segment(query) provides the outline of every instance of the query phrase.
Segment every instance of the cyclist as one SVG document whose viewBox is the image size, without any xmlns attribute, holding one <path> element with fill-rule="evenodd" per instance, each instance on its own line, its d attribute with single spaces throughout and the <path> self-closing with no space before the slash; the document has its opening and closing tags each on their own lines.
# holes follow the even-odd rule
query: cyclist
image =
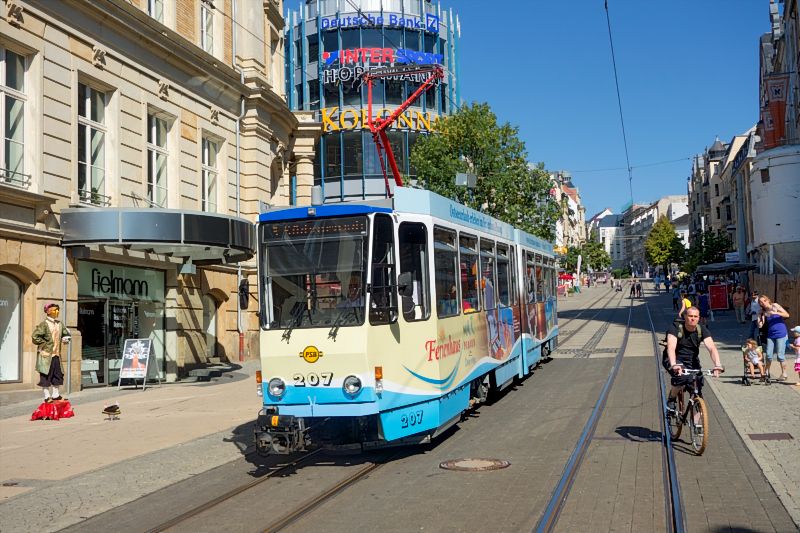
<svg viewBox="0 0 800 533">
<path fill-rule="evenodd" d="M 698 322 L 700 318 L 700 310 L 696 307 L 692 306 L 685 311 L 683 323 L 675 321 L 667 333 L 667 345 L 666 349 L 672 386 L 668 396 L 667 407 L 674 412 L 676 408 L 676 399 L 685 384 L 691 383 L 693 376 L 686 376 L 683 372 L 683 368 L 702 370 L 699 358 L 700 344 L 705 345 L 715 365 L 713 369 L 713 376 L 717 378 L 724 369 L 721 364 L 719 353 L 707 327 L 702 325 L 698 330 Z M 701 395 L 703 382 L 702 374 L 698 378 L 698 389 Z"/>
</svg>

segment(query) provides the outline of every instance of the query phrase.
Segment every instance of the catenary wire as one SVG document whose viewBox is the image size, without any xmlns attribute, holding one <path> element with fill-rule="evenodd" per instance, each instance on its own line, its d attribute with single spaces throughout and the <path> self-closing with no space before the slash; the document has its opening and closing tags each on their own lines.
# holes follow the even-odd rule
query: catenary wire
<svg viewBox="0 0 800 533">
<path fill-rule="evenodd" d="M 617 98 L 624 146 L 629 181 L 630 197 L 631 204 L 633 204 L 632 170 L 630 162 L 627 139 L 624 122 L 622 107 L 615 56 L 612 35 L 608 5 L 608 0 L 605 0 L 605 8 L 610 46 Z"/>
</svg>

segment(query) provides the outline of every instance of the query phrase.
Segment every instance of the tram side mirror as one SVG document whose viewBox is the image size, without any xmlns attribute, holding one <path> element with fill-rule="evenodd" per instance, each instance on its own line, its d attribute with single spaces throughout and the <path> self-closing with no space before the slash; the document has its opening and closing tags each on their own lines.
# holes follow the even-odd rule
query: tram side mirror
<svg viewBox="0 0 800 533">
<path fill-rule="evenodd" d="M 248 308 L 249 298 L 249 283 L 248 279 L 241 279 L 238 290 L 239 301 L 239 305 L 240 309 L 245 310 Z"/>
</svg>

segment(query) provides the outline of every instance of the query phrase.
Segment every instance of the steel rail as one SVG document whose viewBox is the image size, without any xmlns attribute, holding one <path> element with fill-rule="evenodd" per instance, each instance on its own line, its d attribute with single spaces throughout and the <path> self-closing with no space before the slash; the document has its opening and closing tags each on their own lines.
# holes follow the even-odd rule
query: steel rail
<svg viewBox="0 0 800 533">
<path fill-rule="evenodd" d="M 584 459 L 604 408 L 612 386 L 619 371 L 630 333 L 633 304 L 631 300 L 628 312 L 628 318 L 622 343 L 616 355 L 614 362 L 596 403 L 577 443 L 565 466 L 561 476 L 542 515 L 532 531 L 540 533 L 553 531 L 570 491 L 580 466 Z"/>
<path fill-rule="evenodd" d="M 148 533 L 153 533 L 165 531 L 218 505 L 262 483 L 267 480 L 282 474 L 288 470 L 293 469 L 317 455 L 323 450 L 320 448 L 307 453 L 296 459 L 264 475 L 197 506 L 161 524 L 154 528 L 148 529 Z"/>
<path fill-rule="evenodd" d="M 559 333 L 558 340 L 558 346 L 560 347 L 568 341 L 584 328 L 602 312 L 607 309 L 613 298 L 609 298 L 603 306 L 598 309 L 593 315 L 585 320 L 587 321 L 564 337 Z M 566 322 L 570 323 L 574 320 L 578 320 L 578 317 L 585 311 L 592 308 L 590 307 L 583 310 L 575 317 Z M 599 297 L 591 306 L 600 301 Z M 559 324 L 559 332 L 560 332 L 562 326 Z M 624 295 L 620 298 L 624 300 Z"/>
<path fill-rule="evenodd" d="M 264 533 L 270 533 L 279 531 L 294 523 L 304 516 L 356 483 L 372 472 L 385 465 L 389 460 L 377 461 L 369 464 L 357 472 L 332 486 L 319 495 L 310 498 L 294 510 L 274 522 L 264 529 Z"/>
<path fill-rule="evenodd" d="M 663 447 L 662 462 L 662 474 L 664 478 L 665 500 L 665 510 L 667 531 L 673 533 L 684 533 L 686 529 L 683 501 L 678 478 L 672 441 L 669 429 L 666 425 L 666 387 L 664 383 L 664 377 L 661 367 L 661 359 L 658 347 L 658 338 L 648 304 L 644 302 L 650 325 L 656 368 L 661 411 L 659 416 Z"/>
</svg>

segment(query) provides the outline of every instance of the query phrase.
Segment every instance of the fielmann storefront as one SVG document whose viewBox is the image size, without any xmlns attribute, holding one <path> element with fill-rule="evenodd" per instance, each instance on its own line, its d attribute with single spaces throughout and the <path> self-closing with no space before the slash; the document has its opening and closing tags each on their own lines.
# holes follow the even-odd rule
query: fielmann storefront
<svg viewBox="0 0 800 533">
<path fill-rule="evenodd" d="M 315 110 L 323 129 L 315 160 L 315 185 L 321 185 L 325 203 L 386 197 L 386 185 L 368 123 L 367 88 L 360 83 L 360 75 L 371 69 L 389 66 L 416 64 L 441 64 L 446 76 L 440 84 L 429 90 L 398 118 L 388 137 L 400 171 L 413 179 L 415 171 L 409 162 L 410 150 L 418 136 L 429 133 L 436 118 L 454 112 L 460 100 L 458 46 L 460 27 L 457 16 L 437 2 L 422 0 L 306 0 L 298 12 L 290 12 L 287 18 L 286 43 L 286 76 L 290 107 L 294 110 Z M 373 115 L 384 118 L 397 109 L 419 86 L 426 76 L 407 74 L 375 82 L 373 93 Z"/>
</svg>

